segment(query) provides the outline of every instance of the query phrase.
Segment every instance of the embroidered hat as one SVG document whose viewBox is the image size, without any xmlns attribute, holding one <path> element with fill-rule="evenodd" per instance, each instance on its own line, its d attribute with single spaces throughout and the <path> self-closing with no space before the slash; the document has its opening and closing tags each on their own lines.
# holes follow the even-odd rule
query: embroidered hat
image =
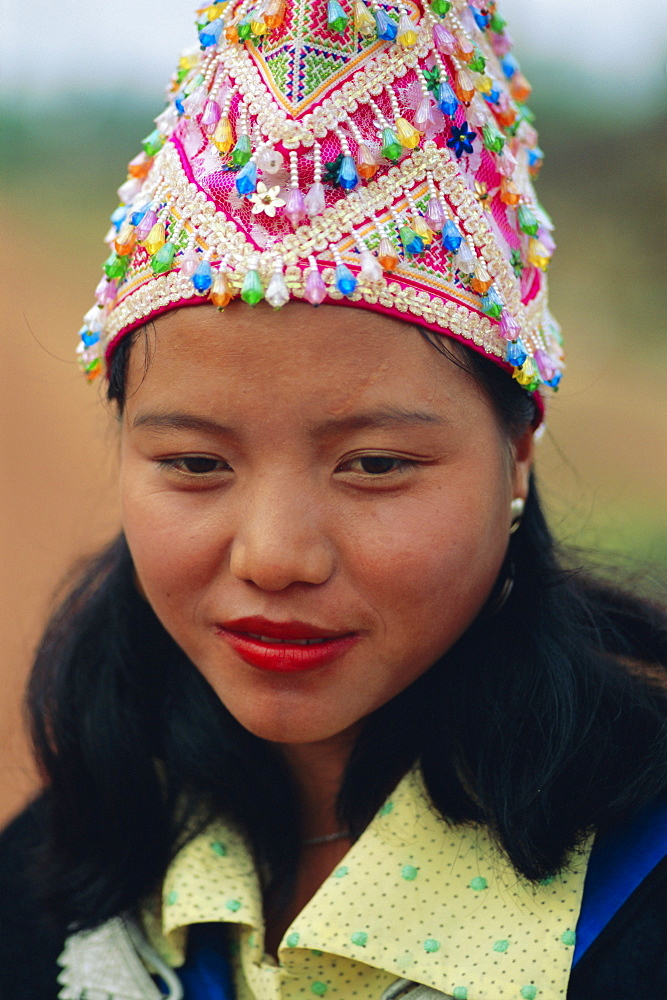
<svg viewBox="0 0 667 1000">
<path fill-rule="evenodd" d="M 217 0 L 198 12 L 199 44 L 182 56 L 168 89 L 168 103 L 129 169 L 107 239 L 111 249 L 97 293 L 97 304 L 86 314 L 78 351 L 87 378 L 95 379 L 124 335 L 167 310 L 210 301 L 221 310 L 236 296 L 253 306 L 264 299 L 277 309 L 293 298 L 372 309 L 455 338 L 503 365 L 528 391 L 557 386 L 562 373 L 559 328 L 548 311 L 545 272 L 554 249 L 551 221 L 537 201 L 531 181 L 543 159 L 526 101 L 531 89 L 510 52 L 511 42 L 494 0 L 433 0 L 429 5 L 403 0 Z"/>
</svg>

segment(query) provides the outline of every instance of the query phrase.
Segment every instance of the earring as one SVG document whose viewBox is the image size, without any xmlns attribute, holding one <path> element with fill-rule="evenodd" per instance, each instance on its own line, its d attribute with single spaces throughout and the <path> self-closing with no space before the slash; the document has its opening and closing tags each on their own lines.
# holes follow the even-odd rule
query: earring
<svg viewBox="0 0 667 1000">
<path fill-rule="evenodd" d="M 520 527 L 525 507 L 525 502 L 522 498 L 518 497 L 511 501 L 510 507 L 512 518 L 510 529 L 510 534 L 515 533 Z"/>
</svg>

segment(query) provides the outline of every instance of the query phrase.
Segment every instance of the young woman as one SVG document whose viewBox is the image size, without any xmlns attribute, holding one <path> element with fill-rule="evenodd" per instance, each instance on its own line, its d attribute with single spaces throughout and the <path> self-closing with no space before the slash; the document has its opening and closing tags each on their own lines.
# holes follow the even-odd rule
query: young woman
<svg viewBox="0 0 667 1000">
<path fill-rule="evenodd" d="M 527 86 L 513 61 L 495 4 L 380 7 L 314 8 L 304 2 L 258 8 L 213 4 L 200 14 L 200 53 L 185 56 L 173 81 L 172 99 L 123 186 L 99 297 L 82 330 L 82 363 L 90 378 L 105 369 L 120 436 L 123 533 L 88 569 L 47 628 L 31 681 L 30 710 L 46 791 L 2 836 L 0 989 L 11 999 L 108 997 L 267 1000 L 303 997 L 486 1000 L 665 996 L 667 764 L 664 617 L 640 600 L 559 565 L 530 470 L 546 389 L 558 385 L 561 348 L 545 302 L 550 229 L 528 179 L 540 156 L 523 104 Z M 291 82 L 280 75 L 285 51 L 296 71 Z"/>
</svg>

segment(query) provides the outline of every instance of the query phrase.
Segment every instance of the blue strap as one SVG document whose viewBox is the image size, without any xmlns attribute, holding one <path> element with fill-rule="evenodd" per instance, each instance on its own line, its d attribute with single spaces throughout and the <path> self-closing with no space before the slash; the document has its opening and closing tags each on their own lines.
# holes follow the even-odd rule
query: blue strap
<svg viewBox="0 0 667 1000">
<path fill-rule="evenodd" d="M 631 895 L 667 854 L 667 800 L 652 803 L 638 812 L 627 822 L 605 833 L 596 840 L 590 858 L 585 881 L 582 906 L 576 929 L 576 942 L 573 964 L 575 965 Z"/>
<path fill-rule="evenodd" d="M 216 923 L 192 925 L 189 930 L 188 950 L 186 963 L 178 972 L 184 991 L 184 1000 L 234 1000 L 235 995 L 230 966 L 226 955 L 227 947 L 223 925 Z"/>
</svg>

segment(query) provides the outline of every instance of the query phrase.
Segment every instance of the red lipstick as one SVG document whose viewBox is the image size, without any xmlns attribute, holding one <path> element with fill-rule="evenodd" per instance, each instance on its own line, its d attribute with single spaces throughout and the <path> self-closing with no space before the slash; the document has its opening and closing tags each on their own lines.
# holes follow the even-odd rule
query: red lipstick
<svg viewBox="0 0 667 1000">
<path fill-rule="evenodd" d="M 283 673 L 306 671 L 328 664 L 349 650 L 360 638 L 359 633 L 343 633 L 298 621 L 282 622 L 273 622 L 261 617 L 249 617 L 228 621 L 218 627 L 218 633 L 245 662 L 264 670 Z"/>
</svg>

